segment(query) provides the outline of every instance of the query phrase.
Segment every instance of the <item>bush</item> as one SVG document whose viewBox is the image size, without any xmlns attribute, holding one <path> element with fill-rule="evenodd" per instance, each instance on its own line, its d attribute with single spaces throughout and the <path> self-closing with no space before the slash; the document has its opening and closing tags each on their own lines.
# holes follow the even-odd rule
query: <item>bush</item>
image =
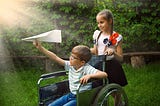
<svg viewBox="0 0 160 106">
<path fill-rule="evenodd" d="M 21 39 L 22 38 L 35 35 L 54 29 L 58 29 L 62 30 L 62 44 L 53 44 L 44 43 L 45 47 L 53 51 L 62 57 L 68 57 L 70 51 L 75 45 L 82 44 L 86 45 L 90 47 L 93 46 L 92 37 L 94 30 L 98 29 L 95 17 L 97 13 L 103 9 L 109 9 L 113 12 L 114 16 L 114 30 L 118 32 L 123 35 L 124 39 L 124 45 L 123 43 L 124 52 L 131 51 L 141 51 L 160 50 L 159 46 L 160 42 L 160 36 L 158 36 L 160 33 L 159 25 L 160 23 L 159 15 L 160 9 L 160 4 L 155 1 L 151 1 L 149 0 L 145 1 L 139 0 L 120 0 L 116 1 L 110 0 L 95 0 L 85 1 L 65 0 L 57 1 L 45 0 L 33 1 L 34 6 L 27 7 L 29 8 L 27 9 L 36 10 L 40 15 L 33 14 L 34 17 L 38 17 L 40 19 L 34 18 L 31 22 L 29 27 L 24 27 L 16 26 L 13 28 L 3 28 L 1 35 L 3 38 L 4 43 L 7 49 L 10 51 L 11 55 L 19 56 L 23 55 L 41 55 L 33 46 L 31 43 L 22 42 Z"/>
</svg>

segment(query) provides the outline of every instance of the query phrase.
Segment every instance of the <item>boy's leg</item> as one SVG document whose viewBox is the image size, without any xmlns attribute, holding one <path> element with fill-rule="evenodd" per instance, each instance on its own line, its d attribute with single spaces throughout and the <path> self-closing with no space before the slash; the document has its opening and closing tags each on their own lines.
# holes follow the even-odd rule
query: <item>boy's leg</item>
<svg viewBox="0 0 160 106">
<path fill-rule="evenodd" d="M 62 106 L 68 102 L 68 98 L 69 94 L 67 94 L 63 96 L 54 101 L 47 106 Z"/>
<path fill-rule="evenodd" d="M 75 95 L 71 93 L 69 93 L 68 98 L 68 102 L 62 106 L 76 106 L 77 104 L 76 95 Z"/>
<path fill-rule="evenodd" d="M 64 105 L 62 106 L 76 106 L 77 104 L 76 99 L 70 101 Z"/>
<path fill-rule="evenodd" d="M 63 106 L 63 105 L 66 106 L 76 106 L 76 95 L 73 95 L 72 93 L 68 93 L 70 94 L 67 94 L 61 97 L 50 104 L 47 106 Z M 64 104 L 65 104 L 66 105 L 64 105 Z M 69 105 L 67 105 L 67 104 L 68 104 Z"/>
<path fill-rule="evenodd" d="M 69 93 L 68 98 L 68 102 L 62 106 L 76 106 L 77 104 L 76 95 L 75 95 L 71 93 Z"/>
</svg>

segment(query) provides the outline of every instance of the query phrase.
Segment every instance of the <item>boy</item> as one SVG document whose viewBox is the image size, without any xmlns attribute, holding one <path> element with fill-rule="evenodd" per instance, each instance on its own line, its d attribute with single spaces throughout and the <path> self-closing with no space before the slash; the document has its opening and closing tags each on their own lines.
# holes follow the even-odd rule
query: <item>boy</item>
<svg viewBox="0 0 160 106">
<path fill-rule="evenodd" d="M 47 106 L 64 106 L 62 105 L 69 106 L 76 106 L 76 89 L 77 91 L 81 83 L 82 85 L 80 88 L 80 92 L 91 89 L 91 83 L 87 83 L 89 79 L 94 78 L 106 78 L 107 76 L 107 74 L 106 73 L 96 69 L 87 63 L 91 58 L 92 55 L 90 50 L 91 49 L 86 46 L 82 45 L 76 46 L 72 49 L 70 57 L 68 61 L 62 59 L 52 52 L 49 51 L 42 46 L 40 42 L 36 40 L 36 41 L 32 43 L 36 46 L 37 50 L 38 49 L 47 56 L 51 59 L 63 66 L 66 68 L 64 69 L 69 71 L 69 83 L 70 93 L 67 94 L 61 97 L 50 104 Z"/>
</svg>

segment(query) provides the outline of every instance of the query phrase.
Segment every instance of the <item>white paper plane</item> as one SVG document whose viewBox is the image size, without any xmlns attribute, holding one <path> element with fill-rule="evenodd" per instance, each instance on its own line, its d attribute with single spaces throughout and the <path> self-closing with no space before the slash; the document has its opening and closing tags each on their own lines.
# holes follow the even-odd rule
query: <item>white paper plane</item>
<svg viewBox="0 0 160 106">
<path fill-rule="evenodd" d="M 35 36 L 24 38 L 21 40 L 28 41 L 34 42 L 32 41 L 37 40 L 45 42 L 54 42 L 61 43 L 62 42 L 61 31 L 62 30 L 51 30 L 53 31 L 49 31 Z"/>
</svg>

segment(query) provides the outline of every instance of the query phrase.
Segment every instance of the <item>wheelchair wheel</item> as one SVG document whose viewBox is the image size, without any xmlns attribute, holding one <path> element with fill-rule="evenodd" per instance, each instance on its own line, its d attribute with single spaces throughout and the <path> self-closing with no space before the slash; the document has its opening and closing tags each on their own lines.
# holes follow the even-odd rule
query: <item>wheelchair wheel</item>
<svg viewBox="0 0 160 106">
<path fill-rule="evenodd" d="M 109 84 L 105 86 L 104 86 L 97 95 L 94 102 L 94 106 L 128 106 L 128 100 L 127 96 L 125 92 L 120 85 L 116 84 Z"/>
</svg>

